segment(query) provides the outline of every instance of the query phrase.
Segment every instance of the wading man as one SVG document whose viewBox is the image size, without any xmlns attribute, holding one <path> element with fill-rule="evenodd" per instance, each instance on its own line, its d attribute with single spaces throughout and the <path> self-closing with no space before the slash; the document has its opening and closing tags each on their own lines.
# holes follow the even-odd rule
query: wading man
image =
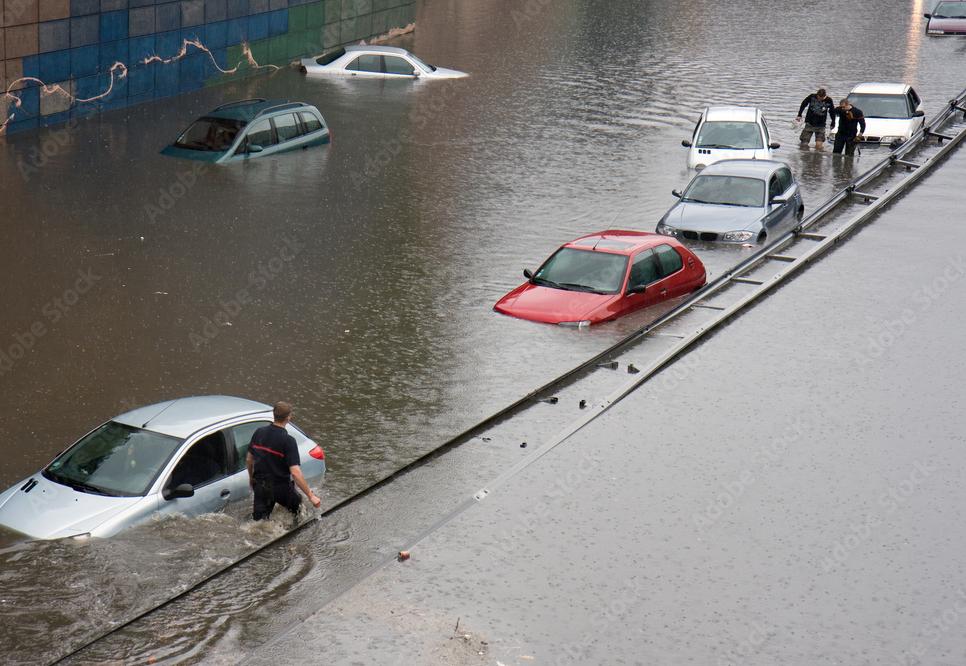
<svg viewBox="0 0 966 666">
<path fill-rule="evenodd" d="M 854 106 L 846 99 L 842 99 L 834 113 L 832 123 L 833 130 L 837 119 L 839 128 L 835 138 L 833 152 L 840 155 L 844 150 L 846 156 L 852 156 L 856 149 L 856 143 L 864 132 L 866 127 L 866 123 L 863 112 L 859 108 Z"/>
<path fill-rule="evenodd" d="M 817 92 L 808 96 L 801 103 L 796 120 L 801 121 L 803 112 L 807 109 L 805 116 L 805 125 L 800 137 L 800 141 L 803 147 L 808 145 L 813 133 L 815 137 L 815 149 L 822 150 L 826 137 L 826 125 L 829 117 L 832 117 L 832 126 L 834 130 L 834 103 L 823 88 L 819 88 Z"/>
<path fill-rule="evenodd" d="M 292 406 L 285 402 L 277 402 L 273 408 L 273 423 L 260 428 L 253 433 L 246 458 L 248 474 L 254 497 L 253 506 L 253 520 L 268 519 L 276 503 L 281 505 L 296 515 L 302 499 L 295 489 L 296 484 L 316 509 L 322 501 L 311 491 L 301 471 L 299 455 L 295 439 L 288 434 L 285 427 L 291 419 Z"/>
</svg>

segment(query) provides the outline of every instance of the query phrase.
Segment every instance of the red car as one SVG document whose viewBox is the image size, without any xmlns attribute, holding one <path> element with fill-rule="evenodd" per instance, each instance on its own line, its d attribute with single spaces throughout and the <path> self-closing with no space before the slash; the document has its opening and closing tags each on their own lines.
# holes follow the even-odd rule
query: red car
<svg viewBox="0 0 966 666">
<path fill-rule="evenodd" d="M 533 321 L 574 326 L 587 325 L 607 321 L 648 306 L 692 292 L 706 283 L 706 271 L 699 258 L 674 238 L 649 232 L 606 230 L 579 238 L 562 246 L 534 273 L 523 271 L 528 281 L 501 298 L 493 308 L 501 313 Z"/>
</svg>

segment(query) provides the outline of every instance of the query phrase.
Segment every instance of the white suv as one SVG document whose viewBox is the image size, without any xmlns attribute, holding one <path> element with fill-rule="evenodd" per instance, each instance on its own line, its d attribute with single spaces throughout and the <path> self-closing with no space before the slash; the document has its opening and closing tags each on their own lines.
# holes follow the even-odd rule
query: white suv
<svg viewBox="0 0 966 666">
<path fill-rule="evenodd" d="M 898 83 L 863 83 L 854 87 L 848 96 L 849 102 L 862 111 L 866 121 L 864 136 L 866 143 L 900 144 L 906 141 L 925 124 L 924 113 L 921 100 L 916 92 L 911 86 Z"/>
<path fill-rule="evenodd" d="M 767 125 L 760 109 L 753 107 L 738 107 L 714 106 L 704 110 L 695 127 L 691 140 L 682 140 L 682 145 L 689 148 L 688 161 L 688 168 L 701 169 L 720 160 L 731 159 L 773 159 L 773 151 L 779 148 L 781 144 L 771 142 Z"/>
</svg>

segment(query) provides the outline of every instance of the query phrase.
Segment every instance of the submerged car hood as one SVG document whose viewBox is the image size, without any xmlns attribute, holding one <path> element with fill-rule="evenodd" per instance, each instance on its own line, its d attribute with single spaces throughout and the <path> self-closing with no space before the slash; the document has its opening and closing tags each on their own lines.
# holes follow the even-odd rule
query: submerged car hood
<svg viewBox="0 0 966 666">
<path fill-rule="evenodd" d="M 742 230 L 757 230 L 760 226 L 760 220 L 764 214 L 764 208 L 736 206 L 725 206 L 681 201 L 666 216 L 666 224 L 672 227 L 685 230 L 719 232 Z"/>
<path fill-rule="evenodd" d="M 20 482 L 0 495 L 0 524 L 36 539 L 61 538 L 89 532 L 105 521 L 146 498 L 140 497 L 114 497 L 85 493 L 51 481 L 38 473 Z M 21 489 L 31 481 L 37 484 L 25 491 Z"/>
<path fill-rule="evenodd" d="M 467 73 L 456 70 L 441 67 L 437 67 L 434 71 L 426 76 L 437 78 L 464 78 L 468 76 Z"/>
<path fill-rule="evenodd" d="M 216 162 L 224 156 L 226 152 L 207 151 L 186 149 L 171 144 L 160 151 L 164 155 L 179 158 L 208 162 Z"/>
<path fill-rule="evenodd" d="M 939 18 L 933 17 L 928 24 L 928 30 L 940 30 L 949 33 L 959 33 L 966 34 L 966 18 Z"/>
<path fill-rule="evenodd" d="M 594 313 L 618 298 L 620 294 L 600 294 L 559 289 L 525 283 L 502 298 L 494 307 L 499 312 L 524 319 L 546 323 L 574 322 L 587 320 L 598 321 L 604 317 L 600 314 L 596 319 Z"/>
<path fill-rule="evenodd" d="M 866 129 L 863 135 L 880 137 L 887 136 L 899 136 L 908 138 L 921 121 L 920 117 L 895 119 L 884 118 L 866 117 Z"/>
</svg>

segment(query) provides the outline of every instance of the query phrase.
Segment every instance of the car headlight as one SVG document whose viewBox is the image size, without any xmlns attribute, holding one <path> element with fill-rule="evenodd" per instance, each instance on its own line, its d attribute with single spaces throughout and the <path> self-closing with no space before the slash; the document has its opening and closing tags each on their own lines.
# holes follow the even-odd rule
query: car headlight
<svg viewBox="0 0 966 666">
<path fill-rule="evenodd" d="M 722 234 L 722 240 L 736 242 L 744 242 L 753 238 L 755 234 L 751 231 L 732 231 Z"/>
<path fill-rule="evenodd" d="M 678 230 L 675 228 L 668 225 L 663 222 L 659 222 L 656 228 L 656 233 L 666 235 L 673 236 L 677 234 Z"/>
<path fill-rule="evenodd" d="M 559 322 L 560 326 L 568 327 L 581 328 L 589 327 L 591 323 L 589 320 L 583 320 L 579 321 Z"/>
<path fill-rule="evenodd" d="M 929 29 L 928 31 L 927 29 L 927 34 L 940 35 L 942 35 L 946 33 L 942 30 L 934 29 Z"/>
</svg>

